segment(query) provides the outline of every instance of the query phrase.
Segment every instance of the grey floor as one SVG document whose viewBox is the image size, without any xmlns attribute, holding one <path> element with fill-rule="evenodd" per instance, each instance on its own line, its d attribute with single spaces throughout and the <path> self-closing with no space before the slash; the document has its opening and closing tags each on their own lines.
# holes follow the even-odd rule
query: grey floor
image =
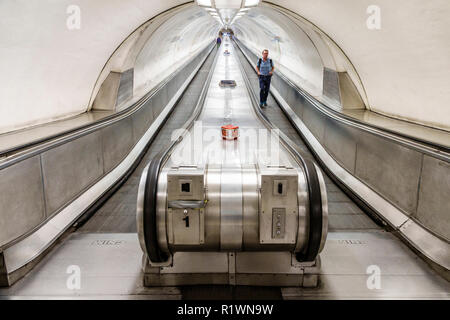
<svg viewBox="0 0 450 320">
<path fill-rule="evenodd" d="M 344 194 L 329 178 L 325 175 L 329 205 L 329 232 L 325 248 L 321 255 L 322 266 L 320 287 L 312 289 L 292 288 L 263 288 L 215 286 L 172 288 L 143 288 L 142 283 L 142 274 L 140 270 L 142 253 L 137 239 L 135 218 L 138 183 L 143 169 L 155 155 L 169 144 L 172 131 L 181 127 L 192 111 L 213 60 L 212 54 L 192 83 L 136 170 L 123 186 L 109 199 L 87 223 L 52 250 L 32 272 L 9 289 L 0 289 L 0 298 L 14 299 L 31 298 L 69 298 L 180 299 L 306 299 L 353 298 L 361 299 L 380 298 L 413 298 L 450 299 L 450 285 L 430 268 L 396 237 L 379 226 Z M 304 156 L 313 157 L 302 140 L 271 96 L 268 101 L 269 107 L 264 111 L 269 119 L 300 147 Z M 72 290 L 66 285 L 70 275 L 68 268 L 73 265 L 80 267 L 82 277 L 81 288 Z M 368 287 L 368 268 L 374 266 L 380 270 L 381 287 L 374 289 Z M 259 90 L 257 80 L 250 65 L 240 56 L 242 63 L 253 84 L 255 90 Z"/>
</svg>

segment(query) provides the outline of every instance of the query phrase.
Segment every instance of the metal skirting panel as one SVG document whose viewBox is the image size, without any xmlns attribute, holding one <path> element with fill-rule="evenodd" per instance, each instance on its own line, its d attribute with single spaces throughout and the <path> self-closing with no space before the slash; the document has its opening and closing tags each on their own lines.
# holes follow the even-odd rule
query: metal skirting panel
<svg viewBox="0 0 450 320">
<path fill-rule="evenodd" d="M 375 136 L 371 134 L 359 131 L 355 136 L 348 137 L 352 141 L 357 143 L 355 175 L 376 191 L 386 197 L 391 202 L 402 210 L 408 215 L 412 215 L 416 212 L 417 198 L 422 161 L 422 154 L 416 151 L 394 143 L 383 138 Z"/>
<path fill-rule="evenodd" d="M 323 143 L 327 149 L 340 164 L 353 174 L 355 173 L 356 160 L 357 142 L 352 137 L 357 136 L 357 131 L 354 129 L 339 123 L 329 123 L 329 125 L 325 130 L 324 142 Z"/>
<path fill-rule="evenodd" d="M 103 175 L 104 171 L 104 167 L 102 149 L 102 139 L 101 132 L 97 131 L 45 152 L 42 155 L 42 172 L 44 179 L 44 186 L 46 201 L 47 212 L 49 216 L 65 205 L 75 197 L 83 190 L 93 183 Z"/>
<path fill-rule="evenodd" d="M 125 157 L 131 149 L 134 144 L 133 137 L 132 117 L 130 117 L 118 122 L 113 124 L 101 130 L 102 138 L 102 147 L 104 171 L 105 173 L 108 172 L 118 165 Z"/>
<path fill-rule="evenodd" d="M 450 238 L 450 164 L 446 162 L 426 156 L 424 156 L 420 179 L 420 191 L 418 195 L 418 207 L 415 217 L 425 225 L 436 231 L 437 233 Z"/>
<path fill-rule="evenodd" d="M 44 193 L 43 188 L 43 181 L 41 171 L 41 159 L 39 155 L 31 158 L 0 171 L 0 236 L 0 246 L 1 246 L 19 237 L 23 234 L 31 230 L 42 221 L 46 218 Z"/>
</svg>

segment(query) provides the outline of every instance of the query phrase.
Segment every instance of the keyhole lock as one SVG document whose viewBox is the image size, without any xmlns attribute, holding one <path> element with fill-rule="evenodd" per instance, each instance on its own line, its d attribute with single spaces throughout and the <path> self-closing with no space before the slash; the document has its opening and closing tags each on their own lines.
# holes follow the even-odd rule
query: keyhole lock
<svg viewBox="0 0 450 320">
<path fill-rule="evenodd" d="M 186 228 L 189 228 L 189 221 L 188 210 L 186 209 L 185 208 L 183 212 L 185 217 L 181 220 L 185 221 L 185 224 Z"/>
</svg>

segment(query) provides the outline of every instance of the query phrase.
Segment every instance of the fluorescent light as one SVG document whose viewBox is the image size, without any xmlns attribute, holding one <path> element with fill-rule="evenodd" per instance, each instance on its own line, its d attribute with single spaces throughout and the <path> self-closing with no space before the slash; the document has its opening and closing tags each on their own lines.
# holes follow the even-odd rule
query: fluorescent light
<svg viewBox="0 0 450 320">
<path fill-rule="evenodd" d="M 259 4 L 259 0 L 245 0 L 245 5 L 246 7 L 253 6 L 257 6 Z"/>
<path fill-rule="evenodd" d="M 197 4 L 200 6 L 206 6 L 211 7 L 211 0 L 197 0 Z"/>
</svg>

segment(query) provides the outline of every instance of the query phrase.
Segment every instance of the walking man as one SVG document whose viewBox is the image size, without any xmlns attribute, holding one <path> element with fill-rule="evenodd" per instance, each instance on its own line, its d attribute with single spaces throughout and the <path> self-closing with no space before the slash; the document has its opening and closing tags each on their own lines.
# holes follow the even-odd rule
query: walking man
<svg viewBox="0 0 450 320">
<path fill-rule="evenodd" d="M 221 44 L 222 40 L 223 39 L 219 36 L 216 41 L 217 45 L 217 48 L 219 48 Z"/>
<path fill-rule="evenodd" d="M 267 100 L 270 88 L 271 78 L 273 74 L 274 68 L 273 60 L 268 58 L 269 52 L 266 48 L 262 53 L 262 58 L 259 58 L 256 68 L 259 77 L 260 91 L 260 107 L 267 107 Z"/>
</svg>

